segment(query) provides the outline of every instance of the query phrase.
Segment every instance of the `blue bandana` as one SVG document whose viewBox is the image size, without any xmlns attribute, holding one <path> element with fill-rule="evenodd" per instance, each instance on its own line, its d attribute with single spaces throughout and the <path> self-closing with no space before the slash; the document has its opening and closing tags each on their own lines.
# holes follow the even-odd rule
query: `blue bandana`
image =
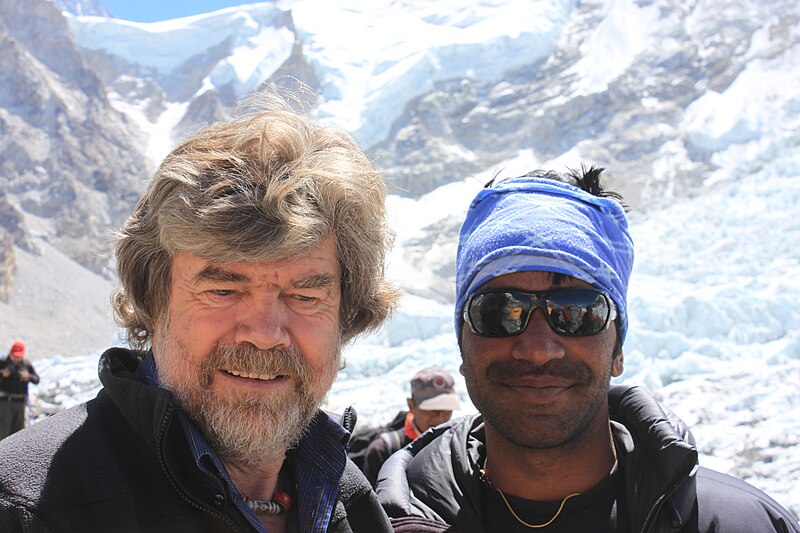
<svg viewBox="0 0 800 533">
<path fill-rule="evenodd" d="M 460 232 L 456 264 L 456 299 L 455 318 L 456 334 L 460 340 L 463 322 L 462 311 L 468 297 L 487 281 L 505 274 L 524 271 L 548 271 L 575 277 L 607 292 L 617 307 L 620 324 L 620 342 L 624 342 L 628 324 L 626 300 L 627 286 L 633 264 L 633 245 L 623 207 L 611 198 L 598 197 L 573 186 L 553 180 L 533 177 L 519 177 L 502 181 L 493 187 L 482 189 L 472 201 Z"/>
</svg>

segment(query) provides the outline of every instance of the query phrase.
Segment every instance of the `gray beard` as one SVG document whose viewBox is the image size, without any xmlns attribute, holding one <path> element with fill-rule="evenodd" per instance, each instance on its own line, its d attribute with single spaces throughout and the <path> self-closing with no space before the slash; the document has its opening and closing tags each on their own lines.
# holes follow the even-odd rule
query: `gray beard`
<svg viewBox="0 0 800 533">
<path fill-rule="evenodd" d="M 203 360 L 199 373 L 187 376 L 183 347 L 168 341 L 165 354 L 157 359 L 160 385 L 172 392 L 183 409 L 196 425 L 222 460 L 244 468 L 251 468 L 282 461 L 287 450 L 295 446 L 312 420 L 329 389 L 339 366 L 339 351 L 323 372 L 314 372 L 297 348 L 261 350 L 248 345 L 240 346 L 216 345 Z M 296 384 L 291 394 L 274 397 L 253 393 L 215 394 L 212 388 L 215 370 L 221 367 L 244 370 L 256 373 L 292 376 Z"/>
<path fill-rule="evenodd" d="M 285 402 L 285 405 L 276 405 L 271 402 L 250 399 L 232 404 L 206 393 L 198 398 L 177 398 L 185 410 L 204 434 L 212 447 L 223 461 L 242 467 L 254 467 L 277 462 L 283 459 L 287 450 L 296 446 L 317 410 L 318 401 L 305 401 Z"/>
</svg>

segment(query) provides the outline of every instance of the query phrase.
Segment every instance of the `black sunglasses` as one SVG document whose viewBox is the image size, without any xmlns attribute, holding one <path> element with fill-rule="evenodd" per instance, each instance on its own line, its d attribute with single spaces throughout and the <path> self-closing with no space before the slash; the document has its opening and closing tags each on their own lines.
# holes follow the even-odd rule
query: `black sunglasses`
<svg viewBox="0 0 800 533">
<path fill-rule="evenodd" d="M 555 333 L 565 336 L 589 336 L 598 334 L 606 329 L 617 316 L 615 305 L 609 296 L 601 290 L 590 288 L 562 288 L 541 292 L 529 292 L 512 289 L 500 289 L 475 292 L 468 299 L 463 310 L 463 318 L 475 334 L 486 337 L 507 337 L 521 334 L 526 328 L 535 309 L 541 308 L 548 324 Z"/>
</svg>

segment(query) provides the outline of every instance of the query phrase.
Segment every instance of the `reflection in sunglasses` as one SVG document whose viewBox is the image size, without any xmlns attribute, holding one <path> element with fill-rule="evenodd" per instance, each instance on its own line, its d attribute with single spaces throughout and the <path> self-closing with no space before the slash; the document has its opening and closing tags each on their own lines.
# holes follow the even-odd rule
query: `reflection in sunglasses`
<svg viewBox="0 0 800 533">
<path fill-rule="evenodd" d="M 557 334 L 571 336 L 581 336 L 592 335 L 602 332 L 616 317 L 616 309 L 607 294 L 595 288 L 564 288 L 538 293 L 515 290 L 491 290 L 474 293 L 468 300 L 465 309 L 464 318 L 474 333 L 484 336 L 501 337 L 518 335 L 527 328 L 531 315 L 536 308 L 541 308 L 550 327 Z"/>
</svg>

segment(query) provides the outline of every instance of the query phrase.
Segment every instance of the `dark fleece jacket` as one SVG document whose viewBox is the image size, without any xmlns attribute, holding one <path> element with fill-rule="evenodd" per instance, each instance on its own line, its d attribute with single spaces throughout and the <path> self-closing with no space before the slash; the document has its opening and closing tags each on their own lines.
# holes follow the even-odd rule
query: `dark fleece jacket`
<svg viewBox="0 0 800 533">
<path fill-rule="evenodd" d="M 139 360 L 136 353 L 120 349 L 110 349 L 100 359 L 100 377 L 104 387 L 95 399 L 39 422 L 0 443 L 0 532 L 147 532 L 248 531 L 253 530 L 221 487 L 212 488 L 195 465 L 182 429 L 175 415 L 178 408 L 171 394 L 161 389 L 145 386 L 133 375 Z M 339 496 L 328 531 L 348 533 L 392 531 L 369 484 L 355 465 L 348 461 L 339 489 Z"/>
</svg>

